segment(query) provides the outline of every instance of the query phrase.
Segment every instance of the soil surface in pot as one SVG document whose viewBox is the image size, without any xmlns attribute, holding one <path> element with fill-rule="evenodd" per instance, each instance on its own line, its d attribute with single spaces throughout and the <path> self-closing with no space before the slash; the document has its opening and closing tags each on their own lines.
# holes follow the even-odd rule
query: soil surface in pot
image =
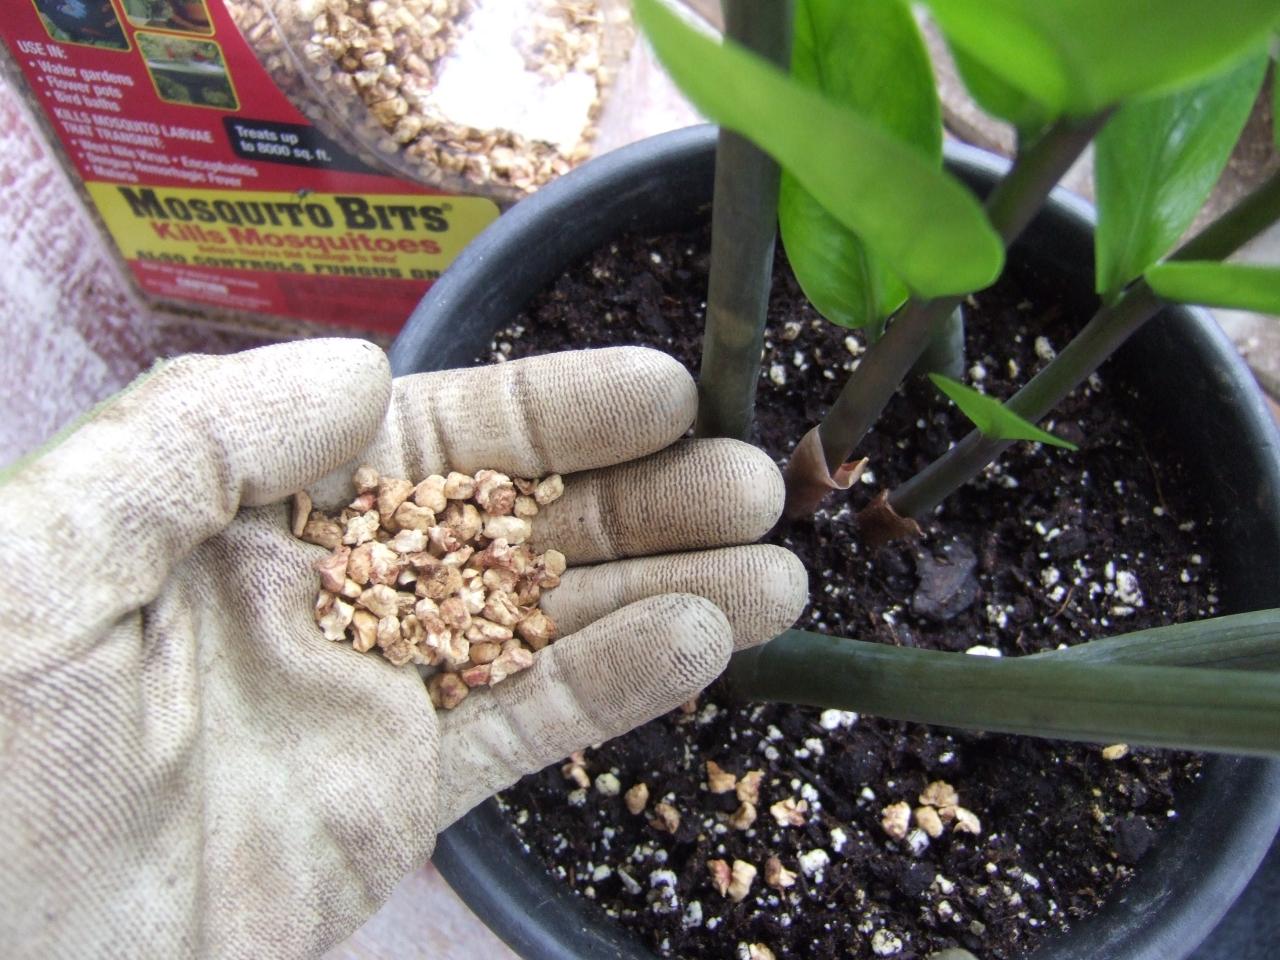
<svg viewBox="0 0 1280 960">
<path fill-rule="evenodd" d="M 1178 791 L 1198 774 L 1197 758 L 1162 752 L 1119 749 L 961 732 L 787 705 L 734 705 L 713 688 L 692 706 L 585 753 L 583 767 L 593 786 L 583 789 L 557 766 L 525 779 L 501 798 L 525 843 L 559 876 L 666 955 L 703 958 L 747 957 L 758 943 L 779 956 L 920 958 L 940 947 L 962 945 L 986 960 L 1017 957 L 1090 912 L 1125 882 L 1175 810 Z M 798 626 L 885 643 L 1010 656 L 1216 613 L 1211 561 L 1201 543 L 1204 525 L 1157 424 L 1132 422 L 1139 408 L 1104 369 L 1045 426 L 1082 447 L 1077 454 L 1021 443 L 1000 465 L 950 499 L 925 528 L 925 538 L 873 551 L 858 543 L 853 516 L 881 488 L 903 481 L 967 431 L 967 422 L 930 388 L 901 391 L 862 450 L 872 461 L 860 484 L 809 521 L 782 525 L 770 538 L 795 550 L 811 572 L 811 602 Z M 638 342 L 671 352 L 696 372 L 706 286 L 708 236 L 702 231 L 620 241 L 565 274 L 495 339 L 493 360 L 591 346 Z M 824 322 L 807 304 L 779 253 L 759 393 L 757 442 L 780 461 L 827 407 L 862 352 L 862 337 Z M 1092 312 L 1092 302 L 1072 302 L 1047 278 L 1011 267 L 1002 282 L 970 301 L 968 382 L 1002 398 L 1028 379 Z M 916 809 L 926 784 L 944 780 L 980 822 L 980 833 L 918 831 L 894 840 L 881 825 L 883 808 L 901 801 Z M 708 790 L 706 760 L 737 776 L 762 770 L 756 821 L 745 830 L 731 824 L 739 798 Z M 707 862 L 747 862 L 759 870 L 745 898 L 736 903 L 715 889 Z M 795 874 L 794 886 L 777 890 L 764 878 L 770 857 Z M 623 794 L 640 782 L 648 786 L 649 803 L 641 815 L 629 814 Z M 653 813 L 659 801 L 679 812 L 674 834 Z M 769 809 L 789 800 L 795 805 L 786 826 Z"/>
</svg>

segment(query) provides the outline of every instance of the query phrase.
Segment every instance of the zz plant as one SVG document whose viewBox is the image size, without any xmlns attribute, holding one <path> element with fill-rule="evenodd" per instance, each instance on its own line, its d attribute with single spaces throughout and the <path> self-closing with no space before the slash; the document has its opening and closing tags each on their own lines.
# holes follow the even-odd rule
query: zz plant
<svg viewBox="0 0 1280 960">
<path fill-rule="evenodd" d="M 914 372 L 924 372 L 976 427 L 913 479 L 883 494 L 859 516 L 861 531 L 872 542 L 920 532 L 916 522 L 1020 439 L 1071 447 L 1035 425 L 1168 303 L 1188 303 L 1280 313 L 1280 269 L 1222 262 L 1280 219 L 1280 173 L 1180 244 L 1219 177 L 1263 87 L 1280 18 L 1274 0 L 1220 0 L 1209 19 L 1200 0 L 1162 0 L 1157 14 L 1145 0 L 926 0 L 971 94 L 986 110 L 1016 127 L 1019 145 L 1011 167 L 984 202 L 942 169 L 940 108 L 932 67 L 912 9 L 902 0 L 727 0 L 723 43 L 688 24 L 660 0 L 634 0 L 636 16 L 663 63 L 691 101 L 721 126 L 713 214 L 712 264 L 700 385 L 699 433 L 749 438 L 775 235 L 779 231 L 799 284 L 816 309 L 832 323 L 864 330 L 870 346 L 825 416 L 799 442 L 786 470 L 789 516 L 812 514 L 829 492 L 849 487 L 863 464 L 852 457 L 894 393 Z M 1280 754 L 1280 611 L 1269 610 L 1165 627 L 1009 660 L 900 648 L 794 630 L 733 660 L 729 680 L 742 696 L 856 710 L 893 718 L 1060 738 L 1261 754 Z M 1088 145 L 1093 144 L 1098 213 L 1095 274 L 1101 309 L 1055 358 L 1003 404 L 957 381 L 963 365 L 963 299 L 999 277 L 1007 249 Z"/>
</svg>

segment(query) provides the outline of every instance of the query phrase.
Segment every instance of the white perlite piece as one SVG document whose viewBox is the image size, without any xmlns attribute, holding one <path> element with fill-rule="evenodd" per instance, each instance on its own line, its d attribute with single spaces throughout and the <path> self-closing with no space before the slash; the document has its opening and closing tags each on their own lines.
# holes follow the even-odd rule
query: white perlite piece
<svg viewBox="0 0 1280 960">
<path fill-rule="evenodd" d="M 849 727 L 859 719 L 857 713 L 835 709 L 826 709 L 819 715 L 819 725 L 824 729 L 830 731 L 844 727 Z"/>
<path fill-rule="evenodd" d="M 918 857 L 922 856 L 927 849 L 930 843 L 930 839 L 927 833 L 922 829 L 917 828 L 910 831 L 905 839 L 906 845 L 913 856 Z"/>
<path fill-rule="evenodd" d="M 1139 584 L 1138 577 L 1130 570 L 1117 570 L 1114 578 L 1115 588 L 1115 597 L 1123 603 L 1137 607 L 1144 606 L 1144 599 Z"/>
<path fill-rule="evenodd" d="M 649 876 L 650 887 L 656 891 L 656 896 L 652 901 L 651 905 L 654 912 L 663 914 L 676 912 L 679 908 L 679 900 L 676 891 L 677 878 L 674 872 L 665 868 L 652 871 Z"/>
<path fill-rule="evenodd" d="M 616 796 L 619 794 L 621 787 L 618 777 L 609 772 L 605 772 L 598 775 L 594 782 L 595 789 L 603 796 Z"/>
<path fill-rule="evenodd" d="M 816 848 L 800 855 L 798 860 L 802 873 L 806 876 L 814 878 L 815 882 L 821 882 L 823 871 L 829 866 L 830 858 L 826 851 L 820 848 Z"/>
<path fill-rule="evenodd" d="M 624 889 L 629 893 L 634 895 L 642 893 L 642 886 L 624 870 L 618 869 L 616 874 Z"/>
<path fill-rule="evenodd" d="M 418 664 L 439 668 L 426 684 L 434 705 L 452 710 L 477 686 L 491 686 L 532 665 L 534 653 L 555 640 L 557 625 L 538 607 L 542 592 L 558 585 L 567 565 L 564 556 L 554 549 L 537 554 L 524 544 L 539 499 L 549 504 L 564 491 L 558 474 L 543 479 L 514 479 L 493 470 L 480 470 L 472 477 L 431 475 L 416 485 L 404 479 L 382 477 L 370 466 L 361 466 L 352 478 L 357 497 L 334 518 L 313 508 L 305 492 L 296 498 L 293 526 L 303 540 L 332 550 L 314 563 L 321 587 L 313 613 L 326 638 L 337 641 L 349 638 L 357 652 L 377 651 L 394 665 Z M 599 792 L 613 796 L 620 788 L 616 778 L 606 773 L 596 781 Z M 521 495 L 527 500 L 524 518 L 511 515 Z M 585 771 L 577 771 L 579 787 L 587 787 Z"/>
<path fill-rule="evenodd" d="M 877 956 L 886 957 L 896 955 L 902 950 L 903 944 L 901 939 L 895 934 L 887 929 L 882 928 L 875 931 L 871 939 L 872 952 Z"/>
<path fill-rule="evenodd" d="M 1046 336 L 1036 336 L 1034 343 L 1034 351 L 1039 358 L 1047 362 L 1052 360 L 1057 356 L 1056 351 Z"/>
<path fill-rule="evenodd" d="M 703 908 L 700 901 L 693 901 L 687 904 L 681 919 L 683 929 L 689 929 L 700 927 L 703 922 Z"/>
</svg>

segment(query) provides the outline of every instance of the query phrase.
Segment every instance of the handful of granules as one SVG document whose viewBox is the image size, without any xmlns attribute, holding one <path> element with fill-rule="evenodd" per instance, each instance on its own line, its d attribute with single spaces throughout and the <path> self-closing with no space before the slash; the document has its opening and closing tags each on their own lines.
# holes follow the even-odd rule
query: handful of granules
<svg viewBox="0 0 1280 960">
<path fill-rule="evenodd" d="M 416 485 L 407 480 L 382 477 L 370 466 L 361 466 L 353 476 L 356 498 L 335 517 L 314 509 L 306 492 L 295 494 L 292 527 L 295 536 L 333 551 L 315 562 L 321 584 L 314 615 L 327 640 L 349 640 L 358 652 L 377 650 L 394 665 L 421 664 L 438 668 L 426 683 L 433 703 L 447 710 L 457 706 L 474 686 L 492 685 L 533 664 L 533 654 L 556 639 L 556 624 L 538 607 L 541 593 L 558 585 L 566 566 L 565 556 L 554 549 L 536 554 L 527 544 L 533 515 L 563 494 L 563 482 L 558 473 L 539 479 L 513 479 L 495 470 L 428 476 Z"/>
<path fill-rule="evenodd" d="M 627 3 L 614 0 L 226 0 L 231 16 L 278 87 L 324 132 L 375 165 L 385 160 L 402 174 L 443 189 L 513 202 L 583 161 L 593 152 L 604 101 L 633 38 Z"/>
</svg>

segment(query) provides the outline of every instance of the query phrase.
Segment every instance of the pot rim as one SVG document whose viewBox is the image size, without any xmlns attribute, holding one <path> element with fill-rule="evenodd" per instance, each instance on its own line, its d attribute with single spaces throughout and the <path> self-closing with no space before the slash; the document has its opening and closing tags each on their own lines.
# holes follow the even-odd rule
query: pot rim
<svg viewBox="0 0 1280 960">
<path fill-rule="evenodd" d="M 488 347 L 492 319 L 510 316 L 509 304 L 523 302 L 563 269 L 602 242 L 601 209 L 633 206 L 649 190 L 680 177 L 710 181 L 717 128 L 707 125 L 661 134 L 594 159 L 517 204 L 478 236 L 437 282 L 416 309 L 388 354 L 395 375 L 462 364 Z M 1199 783 L 1180 803 L 1180 819 L 1166 828 L 1130 883 L 1093 916 L 1043 944 L 1028 960 L 1090 960 L 1121 956 L 1134 960 L 1177 960 L 1188 955 L 1214 927 L 1252 877 L 1280 823 L 1280 760 L 1217 756 L 1207 758 Z M 492 798 L 440 835 L 433 861 L 464 902 L 514 950 L 526 958 L 621 957 L 649 960 L 658 956 L 597 907 L 551 877 L 541 860 L 525 850 Z M 1271 524 L 1280 532 L 1280 453 L 1269 411 L 1237 351 L 1205 310 L 1175 307 L 1167 313 L 1217 379 L 1231 387 L 1241 432 L 1249 437 L 1268 491 Z M 1009 162 L 978 148 L 948 142 L 945 156 L 961 175 L 978 179 L 1002 174 Z M 1096 218 L 1090 203 L 1058 187 L 1042 215 L 1062 218 L 1068 229 L 1092 231 Z M 621 226 L 608 221 L 608 233 L 662 227 L 632 210 Z M 1214 798 L 1224 788 L 1239 798 L 1225 827 Z M 1210 857 L 1201 840 L 1208 835 L 1216 852 Z M 461 319 L 473 318 L 470 331 Z"/>
</svg>

